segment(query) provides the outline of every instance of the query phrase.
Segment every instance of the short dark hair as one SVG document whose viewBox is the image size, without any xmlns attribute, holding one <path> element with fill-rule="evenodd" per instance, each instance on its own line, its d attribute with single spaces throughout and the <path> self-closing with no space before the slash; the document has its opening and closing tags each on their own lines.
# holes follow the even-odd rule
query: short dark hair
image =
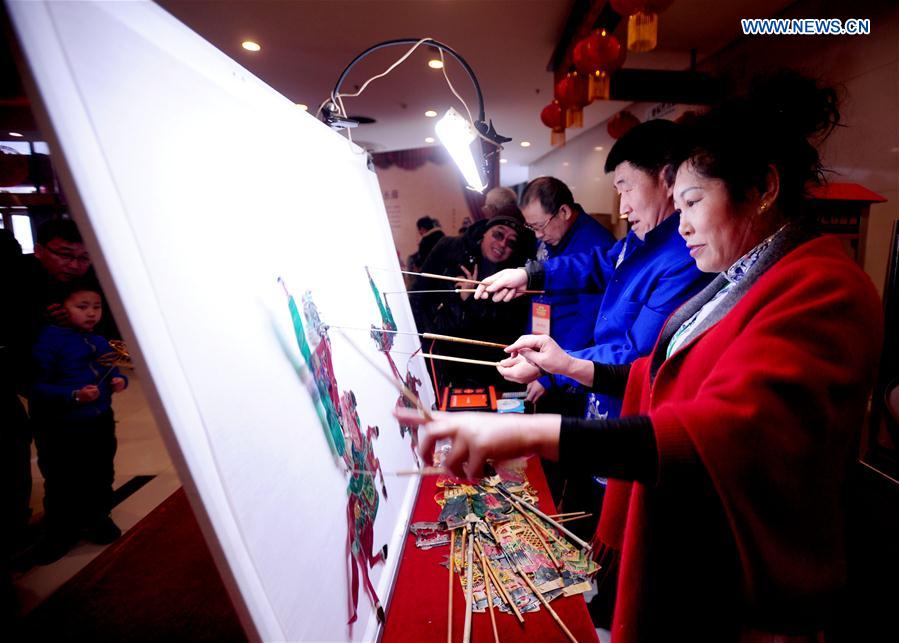
<svg viewBox="0 0 899 643">
<path fill-rule="evenodd" d="M 85 277 L 81 277 L 59 285 L 54 289 L 53 293 L 58 303 L 62 304 L 71 296 L 75 293 L 80 292 L 93 292 L 98 294 L 102 299 L 103 295 L 100 287 L 95 279 Z"/>
<path fill-rule="evenodd" d="M 675 122 L 662 119 L 657 119 L 636 125 L 614 144 L 605 161 L 604 168 L 605 173 L 611 173 L 622 163 L 627 162 L 639 169 L 654 176 L 658 175 L 660 171 L 667 168 L 664 178 L 669 185 L 673 184 L 676 168 L 676 158 L 683 145 L 683 128 Z"/>
<path fill-rule="evenodd" d="M 694 119 L 685 126 L 685 145 L 681 151 L 678 165 L 687 161 L 700 176 L 723 180 L 731 200 L 744 203 L 753 190 L 764 192 L 770 165 L 777 169 L 780 179 L 777 202 L 783 215 L 789 218 L 798 218 L 803 215 L 802 206 L 808 185 L 822 183 L 824 171 L 816 145 L 826 138 L 840 122 L 836 90 L 793 70 L 781 70 L 755 78 L 745 96 L 730 99 Z"/>
<path fill-rule="evenodd" d="M 574 199 L 571 191 L 565 183 L 555 177 L 547 176 L 542 176 L 531 181 L 526 187 L 520 201 L 522 209 L 537 199 L 546 213 L 551 214 L 556 214 L 563 205 L 574 206 Z"/>
<path fill-rule="evenodd" d="M 416 226 L 421 229 L 430 230 L 436 227 L 439 227 L 439 221 L 429 216 L 423 216 L 416 221 Z"/>
<path fill-rule="evenodd" d="M 38 227 L 36 237 L 36 242 L 44 247 L 55 238 L 59 238 L 70 243 L 83 243 L 82 237 L 74 221 L 70 219 L 53 219 L 43 223 Z"/>
</svg>

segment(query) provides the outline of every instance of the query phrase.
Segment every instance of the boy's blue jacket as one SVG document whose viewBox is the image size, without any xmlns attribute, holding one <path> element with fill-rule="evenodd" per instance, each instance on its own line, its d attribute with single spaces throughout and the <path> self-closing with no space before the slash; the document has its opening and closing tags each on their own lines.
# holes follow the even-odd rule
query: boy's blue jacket
<svg viewBox="0 0 899 643">
<path fill-rule="evenodd" d="M 29 402 L 29 413 L 34 419 L 46 418 L 83 419 L 97 416 L 111 409 L 111 379 L 117 376 L 127 380 L 116 367 L 105 366 L 98 361 L 100 357 L 112 353 L 113 349 L 103 337 L 60 326 L 48 325 L 40 331 L 32 350 L 34 373 Z M 87 385 L 99 383 L 100 397 L 91 403 L 76 403 L 73 398 L 73 392 Z"/>
</svg>

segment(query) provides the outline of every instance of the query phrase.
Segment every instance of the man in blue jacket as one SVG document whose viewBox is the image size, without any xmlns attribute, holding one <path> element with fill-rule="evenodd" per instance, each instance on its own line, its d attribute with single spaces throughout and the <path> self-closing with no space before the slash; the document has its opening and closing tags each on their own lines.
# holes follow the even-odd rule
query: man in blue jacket
<svg viewBox="0 0 899 643">
<path fill-rule="evenodd" d="M 509 301 L 526 289 L 544 289 L 549 293 L 599 293 L 602 298 L 593 329 L 593 346 L 568 352 L 576 357 L 611 364 L 626 364 L 650 352 L 664 322 L 671 312 L 707 284 L 712 276 L 699 271 L 678 232 L 679 216 L 673 205 L 672 190 L 674 175 L 671 159 L 679 140 L 679 126 L 670 121 L 654 120 L 637 126 L 620 139 L 611 150 L 605 164 L 605 172 L 614 172 L 614 185 L 620 196 L 620 214 L 628 218 L 631 228 L 627 235 L 609 249 L 595 249 L 589 252 L 555 257 L 542 262 L 531 262 L 524 268 L 504 270 L 485 280 L 474 296 L 480 298 L 492 296 L 494 301 Z M 578 384 L 563 377 L 541 377 L 538 369 L 520 356 L 502 361 L 499 371 L 509 380 L 528 383 L 528 399 L 535 401 L 549 388 Z M 590 417 L 616 417 L 620 414 L 621 399 L 590 393 L 585 416 Z"/>
<path fill-rule="evenodd" d="M 526 186 L 520 201 L 526 227 L 533 231 L 538 241 L 537 259 L 541 261 L 552 258 L 609 249 L 615 242 L 614 236 L 576 203 L 568 186 L 557 178 L 544 176 L 533 180 Z M 533 332 L 548 333 L 563 349 L 571 351 L 582 349 L 592 345 L 594 324 L 602 299 L 601 293 L 581 294 L 558 292 L 535 297 L 532 303 Z"/>
</svg>

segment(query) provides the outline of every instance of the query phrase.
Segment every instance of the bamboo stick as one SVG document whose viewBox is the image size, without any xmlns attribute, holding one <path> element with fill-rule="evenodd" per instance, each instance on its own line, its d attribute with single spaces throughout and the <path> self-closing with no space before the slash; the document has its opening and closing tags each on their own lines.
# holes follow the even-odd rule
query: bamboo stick
<svg viewBox="0 0 899 643">
<path fill-rule="evenodd" d="M 421 353 L 422 357 L 440 360 L 450 361 L 469 364 L 478 365 L 490 366 L 494 367 L 498 365 L 498 362 L 494 362 L 482 360 L 476 360 L 472 359 L 426 353 Z"/>
<path fill-rule="evenodd" d="M 503 349 L 508 345 L 481 340 L 465 338 L 454 336 L 429 333 L 419 333 L 408 331 L 402 331 L 372 327 L 367 328 L 350 326 L 336 325 L 329 325 L 328 329 L 349 330 L 355 330 L 368 333 L 375 332 L 379 332 L 398 335 L 408 335 L 419 336 L 425 339 L 435 339 L 468 344 L 500 348 Z"/>
<path fill-rule="evenodd" d="M 558 529 L 585 550 L 591 550 L 591 545 L 581 539 L 558 522 L 550 518 L 540 510 L 523 499 L 497 486 L 497 490 L 502 494 L 510 498 L 519 502 L 535 514 Z"/>
<path fill-rule="evenodd" d="M 474 288 L 455 288 L 453 289 L 434 289 L 412 290 L 390 291 L 386 291 L 382 293 L 384 295 L 409 294 L 430 294 L 451 293 L 455 294 L 466 293 L 473 293 L 478 290 Z M 527 289 L 515 291 L 521 294 L 545 294 L 545 290 L 534 290 Z"/>
<path fill-rule="evenodd" d="M 522 625 L 524 620 L 511 595 L 507 592 L 500 579 L 499 574 L 494 568 L 492 563 L 484 550 L 482 545 L 478 542 L 477 547 L 479 552 L 486 564 L 488 571 L 494 579 L 494 583 L 513 612 Z"/>
<path fill-rule="evenodd" d="M 452 643 L 453 608 L 453 577 L 455 564 L 454 563 L 455 535 L 455 530 L 451 530 L 450 550 L 448 570 L 449 568 L 448 608 L 447 643 Z"/>
<path fill-rule="evenodd" d="M 442 475 L 453 476 L 449 470 L 442 467 L 437 467 L 427 466 L 419 469 L 401 470 L 387 472 L 381 471 L 381 475 L 387 476 L 406 477 L 415 476 Z M 346 473 L 362 475 L 369 474 L 373 476 L 379 472 L 363 469 L 346 469 Z"/>
<path fill-rule="evenodd" d="M 487 571 L 485 559 L 480 550 L 477 550 L 478 557 L 482 570 L 488 602 L 488 608 L 493 630 L 495 643 L 499 643 L 499 640 L 494 611 L 493 598 L 490 586 L 491 581 Z"/>
<path fill-rule="evenodd" d="M 416 272 L 399 270 L 400 273 L 416 276 L 420 276 L 439 280 L 450 281 L 456 283 L 468 283 L 480 285 L 484 283 L 479 280 L 470 279 L 458 277 L 453 277 L 431 273 Z"/>
<path fill-rule="evenodd" d="M 429 273 L 406 271 L 400 270 L 399 273 L 416 276 L 420 276 L 439 280 L 450 281 L 456 283 L 466 283 L 489 286 L 484 281 L 458 277 L 454 277 Z M 531 291 L 522 291 L 528 294 L 543 294 L 546 292 L 544 291 L 529 290 Z"/>
<path fill-rule="evenodd" d="M 559 523 L 564 523 L 572 521 L 578 520 L 592 516 L 592 513 L 586 513 L 586 514 L 564 518 L 558 520 Z"/>
<path fill-rule="evenodd" d="M 350 339 L 348 335 L 338 328 L 337 330 L 347 342 L 351 346 L 355 349 L 360 356 L 373 368 L 396 387 L 403 396 L 411 403 L 412 403 L 427 421 L 432 421 L 433 417 L 430 412 L 416 395 L 406 387 L 402 381 L 385 371 L 377 364 L 354 342 Z"/>
<path fill-rule="evenodd" d="M 584 511 L 576 511 L 574 512 L 561 513 L 553 514 L 548 514 L 549 517 L 557 520 L 561 518 L 567 518 L 571 516 L 582 515 L 590 515 Z"/>
<path fill-rule="evenodd" d="M 572 643 L 578 643 L 577 640 L 545 598 L 529 578 L 522 568 L 517 563 L 513 563 L 519 574 L 531 590 L 544 606 L 552 617 L 563 631 Z"/>
<path fill-rule="evenodd" d="M 577 643 L 577 640 L 564 624 L 556 612 L 550 607 L 549 603 L 527 576 L 523 569 L 520 566 L 505 550 L 496 532 L 490 523 L 487 523 L 490 532 L 512 566 L 538 599 L 546 608 L 552 617 L 572 642 Z"/>
<path fill-rule="evenodd" d="M 463 636 L 463 643 L 470 643 L 472 614 L 472 587 L 473 581 L 472 577 L 473 569 L 473 541 L 474 535 L 469 522 L 466 526 L 468 533 L 468 545 L 466 557 L 466 563 L 467 567 L 466 574 L 467 585 L 466 590 L 466 611 Z"/>
<path fill-rule="evenodd" d="M 540 542 L 547 553 L 552 563 L 557 570 L 562 570 L 563 566 L 555 556 L 550 546 L 546 541 L 543 535 L 544 530 L 539 526 L 536 523 L 518 503 L 513 503 L 513 505 L 524 518 L 527 523 Z"/>
<path fill-rule="evenodd" d="M 441 340 L 467 344 L 505 349 L 508 345 L 499 343 L 482 340 L 476 340 L 457 337 L 446 335 L 430 333 L 421 333 L 423 338 Z"/>
</svg>

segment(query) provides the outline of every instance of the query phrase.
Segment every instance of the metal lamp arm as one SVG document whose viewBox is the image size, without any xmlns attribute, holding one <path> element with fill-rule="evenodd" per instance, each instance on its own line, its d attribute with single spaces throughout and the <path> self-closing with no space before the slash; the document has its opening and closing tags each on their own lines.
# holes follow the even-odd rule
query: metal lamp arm
<svg viewBox="0 0 899 643">
<path fill-rule="evenodd" d="M 473 71 L 467 62 L 456 52 L 448 46 L 433 39 L 426 39 L 421 43 L 439 49 L 447 53 L 460 63 L 467 73 L 475 89 L 478 102 L 478 123 L 483 123 L 485 119 L 484 101 L 480 86 Z M 375 44 L 359 54 L 348 64 L 340 75 L 331 94 L 332 100 L 336 99 L 342 83 L 353 66 L 372 52 L 389 46 L 414 44 L 419 43 L 422 39 L 403 38 L 390 40 Z"/>
</svg>

